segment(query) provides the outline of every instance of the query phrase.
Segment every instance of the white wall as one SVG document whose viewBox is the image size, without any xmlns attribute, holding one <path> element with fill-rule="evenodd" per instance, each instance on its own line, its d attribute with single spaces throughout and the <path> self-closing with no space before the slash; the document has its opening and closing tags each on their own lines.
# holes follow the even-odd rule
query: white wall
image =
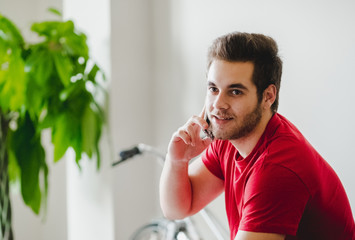
<svg viewBox="0 0 355 240">
<path fill-rule="evenodd" d="M 154 109 L 154 99 L 155 85 L 153 76 L 154 60 L 152 14 L 151 0 L 121 0 L 111 2 L 111 14 L 112 18 L 111 29 L 112 34 L 111 43 L 112 76 L 110 90 L 110 122 L 114 151 L 118 160 L 118 152 L 141 142 L 154 145 L 155 120 Z M 156 161 L 150 157 L 141 156 L 117 166 L 113 170 L 114 193 L 115 239 L 128 239 L 133 231 L 157 215 L 157 186 Z"/>
</svg>

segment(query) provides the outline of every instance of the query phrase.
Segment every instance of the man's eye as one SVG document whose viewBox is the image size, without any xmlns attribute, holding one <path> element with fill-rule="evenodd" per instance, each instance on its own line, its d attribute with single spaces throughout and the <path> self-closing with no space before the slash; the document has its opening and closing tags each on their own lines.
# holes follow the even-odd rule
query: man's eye
<svg viewBox="0 0 355 240">
<path fill-rule="evenodd" d="M 219 90 L 215 87 L 209 87 L 209 91 L 212 92 L 216 92 Z"/>
<path fill-rule="evenodd" d="M 231 91 L 233 95 L 241 95 L 242 93 L 242 91 L 235 89 Z"/>
</svg>

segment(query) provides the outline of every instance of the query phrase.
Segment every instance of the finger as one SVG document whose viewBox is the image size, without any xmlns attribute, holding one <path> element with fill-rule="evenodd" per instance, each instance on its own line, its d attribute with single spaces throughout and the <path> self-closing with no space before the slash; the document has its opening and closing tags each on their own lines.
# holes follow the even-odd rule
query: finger
<svg viewBox="0 0 355 240">
<path fill-rule="evenodd" d="M 199 116 L 204 119 L 205 119 L 206 109 L 205 104 Z"/>
<path fill-rule="evenodd" d="M 199 134 L 201 127 L 200 127 L 196 124 L 190 124 L 192 125 L 188 125 L 187 129 L 187 133 L 188 132 L 191 139 L 191 144 L 192 146 L 196 146 L 197 141 L 199 141 L 201 139 Z"/>
<path fill-rule="evenodd" d="M 187 131 L 183 128 L 181 128 L 174 134 L 174 138 L 173 136 L 175 142 L 182 140 L 184 143 L 188 145 L 191 144 L 191 138 Z"/>
<path fill-rule="evenodd" d="M 190 118 L 187 124 L 187 126 L 190 125 L 194 126 L 198 125 L 199 126 L 197 130 L 203 129 L 207 129 L 209 125 L 208 124 L 205 119 L 199 116 L 194 116 Z"/>
</svg>

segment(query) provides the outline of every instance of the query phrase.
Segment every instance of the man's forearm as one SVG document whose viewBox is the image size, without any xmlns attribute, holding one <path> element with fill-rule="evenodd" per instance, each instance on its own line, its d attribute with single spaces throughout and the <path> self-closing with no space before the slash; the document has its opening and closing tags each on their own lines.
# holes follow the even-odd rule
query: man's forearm
<svg viewBox="0 0 355 240">
<path fill-rule="evenodd" d="M 162 210 L 165 216 L 170 219 L 181 219 L 189 215 L 189 213 L 191 206 L 192 193 L 191 189 L 191 185 L 188 174 L 188 162 L 182 161 L 174 161 L 167 156 L 166 162 L 165 162 L 160 181 L 160 201 Z"/>
</svg>

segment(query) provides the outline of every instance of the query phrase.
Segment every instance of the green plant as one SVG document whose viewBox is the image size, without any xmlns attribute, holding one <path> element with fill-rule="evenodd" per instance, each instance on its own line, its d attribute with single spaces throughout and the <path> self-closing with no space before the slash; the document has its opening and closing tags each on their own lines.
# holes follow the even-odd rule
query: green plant
<svg viewBox="0 0 355 240">
<path fill-rule="evenodd" d="M 105 91 L 101 84 L 104 79 L 103 71 L 90 59 L 85 35 L 77 30 L 72 21 L 46 21 L 32 24 L 31 30 L 39 35 L 39 40 L 35 43 L 27 43 L 15 25 L 7 18 L 0 14 L 0 155 L 0 239 L 12 239 L 11 216 L 11 209 L 9 195 L 9 182 L 16 181 L 20 182 L 21 192 L 24 201 L 37 215 L 46 201 L 48 186 L 48 168 L 46 162 L 46 153 L 42 145 L 41 132 L 46 129 L 50 129 L 52 142 L 54 147 L 54 162 L 59 161 L 70 147 L 74 149 L 78 165 L 84 153 L 90 158 L 96 156 L 98 169 L 100 164 L 99 140 L 105 121 L 105 115 L 103 109 L 106 97 Z"/>
</svg>

